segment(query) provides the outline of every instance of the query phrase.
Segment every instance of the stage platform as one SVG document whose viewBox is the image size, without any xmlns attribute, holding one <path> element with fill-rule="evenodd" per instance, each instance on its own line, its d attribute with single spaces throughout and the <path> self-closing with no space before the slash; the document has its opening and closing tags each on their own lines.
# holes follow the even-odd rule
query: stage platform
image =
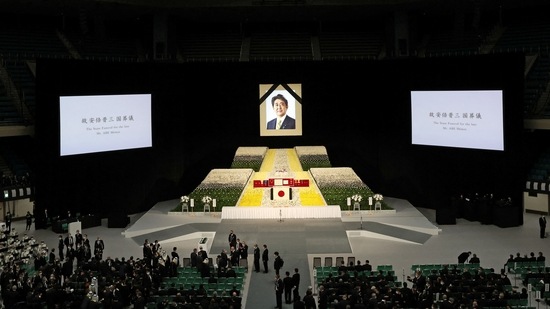
<svg viewBox="0 0 550 309">
<path fill-rule="evenodd" d="M 418 243 L 423 243 L 433 235 L 438 235 L 441 229 L 433 224 L 419 211 L 406 200 L 387 197 L 385 200 L 394 210 L 376 211 L 365 210 L 359 211 L 341 211 L 339 207 L 334 206 L 314 207 L 224 207 L 222 212 L 171 212 L 179 200 L 171 200 L 158 203 L 122 233 L 126 238 L 143 238 L 143 235 L 150 235 L 163 242 L 171 242 L 182 240 L 198 239 L 204 237 L 214 237 L 219 224 L 225 223 L 229 226 L 237 222 L 251 221 L 261 225 L 270 222 L 285 221 L 286 224 L 309 222 L 310 223 L 325 220 L 335 220 L 342 223 L 345 229 L 349 231 L 346 237 L 367 237 Z"/>
</svg>

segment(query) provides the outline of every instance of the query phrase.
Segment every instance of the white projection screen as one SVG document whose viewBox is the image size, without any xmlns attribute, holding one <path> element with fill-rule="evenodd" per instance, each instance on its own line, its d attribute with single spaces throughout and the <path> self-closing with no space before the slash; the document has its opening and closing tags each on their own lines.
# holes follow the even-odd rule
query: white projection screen
<svg viewBox="0 0 550 309">
<path fill-rule="evenodd" d="M 439 146 L 448 147 L 504 151 L 504 127 L 503 94 L 502 90 L 452 90 L 450 91 L 411 91 L 411 117 L 412 145 L 418 145 Z"/>
<path fill-rule="evenodd" d="M 118 94 L 115 95 L 60 96 L 59 102 L 60 120 L 60 156 L 81 154 L 152 147 L 152 131 L 151 94 Z"/>
</svg>

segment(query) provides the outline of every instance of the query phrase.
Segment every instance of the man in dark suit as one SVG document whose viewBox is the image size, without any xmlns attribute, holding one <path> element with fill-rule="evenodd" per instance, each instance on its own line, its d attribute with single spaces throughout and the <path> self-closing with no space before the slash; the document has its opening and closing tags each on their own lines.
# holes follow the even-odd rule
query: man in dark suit
<svg viewBox="0 0 550 309">
<path fill-rule="evenodd" d="M 293 281 L 289 271 L 285 271 L 285 276 L 283 280 L 284 289 L 284 293 L 285 303 L 287 304 L 291 304 L 292 302 L 292 295 Z"/>
<path fill-rule="evenodd" d="M 195 268 L 197 265 L 198 253 L 197 248 L 194 248 L 190 255 L 190 259 L 191 267 Z"/>
<path fill-rule="evenodd" d="M 75 237 L 75 244 L 76 246 L 84 244 L 83 243 L 83 236 L 80 231 L 81 230 L 76 230 L 74 237 Z"/>
<path fill-rule="evenodd" d="M 269 252 L 266 244 L 264 244 L 263 247 L 262 259 L 264 268 L 264 273 L 268 273 L 268 268 Z"/>
<path fill-rule="evenodd" d="M 254 266 L 255 272 L 260 272 L 260 250 L 257 244 L 255 244 L 254 247 Z"/>
<path fill-rule="evenodd" d="M 279 274 L 276 274 L 275 281 L 276 302 L 276 308 L 281 309 L 282 309 L 282 297 L 284 290 L 284 285 L 283 281 L 280 277 Z"/>
<path fill-rule="evenodd" d="M 540 234 L 540 238 L 544 238 L 546 237 L 545 233 L 546 223 L 546 219 L 544 215 L 542 215 L 539 219 Z"/>
<path fill-rule="evenodd" d="M 276 272 L 276 274 L 279 274 L 280 269 L 283 267 L 283 263 L 284 263 L 278 251 L 275 251 L 274 253 L 275 257 L 274 264 L 274 268 Z"/>
<path fill-rule="evenodd" d="M 64 240 L 65 247 L 67 248 L 67 254 L 66 252 L 67 256 L 69 251 L 72 247 L 73 248 L 74 243 L 74 239 L 72 235 L 69 233 L 68 233 Z"/>
<path fill-rule="evenodd" d="M 201 259 L 199 259 L 198 258 L 197 263 L 199 262 L 203 262 L 206 259 L 208 259 L 208 255 L 207 253 L 201 245 L 199 248 L 199 251 L 198 255 L 200 255 Z"/>
<path fill-rule="evenodd" d="M 8 232 L 11 231 L 12 216 L 10 211 L 8 211 L 5 216 L 5 219 L 6 229 Z"/>
<path fill-rule="evenodd" d="M 171 263 L 170 276 L 172 277 L 176 277 L 177 275 L 177 269 L 179 266 L 180 262 L 179 258 L 179 254 L 177 252 L 177 247 L 173 247 L 173 249 L 171 253 L 171 259 L 172 259 Z"/>
<path fill-rule="evenodd" d="M 287 115 L 288 105 L 288 100 L 281 94 L 272 97 L 271 101 L 272 107 L 277 117 L 267 122 L 267 130 L 284 129 L 296 129 L 296 123 L 295 119 Z"/>
<path fill-rule="evenodd" d="M 228 236 L 228 243 L 230 248 L 232 247 L 237 248 L 237 237 L 233 230 L 230 230 L 230 232 Z"/>
<path fill-rule="evenodd" d="M 64 249 L 65 245 L 64 244 L 64 240 L 62 236 L 63 235 L 59 235 L 58 245 L 59 255 L 60 260 L 63 260 L 64 258 Z"/>
<path fill-rule="evenodd" d="M 94 254 L 97 259 L 101 260 L 102 258 L 103 252 L 105 247 L 104 242 L 99 236 L 98 236 L 95 242 L 94 243 Z"/>
<path fill-rule="evenodd" d="M 293 300 L 295 301 L 300 300 L 299 290 L 300 280 L 300 275 L 299 270 L 300 269 L 296 268 L 294 269 L 294 273 L 292 277 L 293 283 Z"/>
<path fill-rule="evenodd" d="M 54 264 L 56 256 L 55 255 L 55 248 L 52 248 L 50 252 L 48 261 L 50 264 Z"/>
<path fill-rule="evenodd" d="M 467 262 L 468 259 L 471 254 L 471 252 L 469 251 L 467 252 L 462 252 L 458 257 L 458 262 L 459 264 L 463 264 Z"/>
</svg>

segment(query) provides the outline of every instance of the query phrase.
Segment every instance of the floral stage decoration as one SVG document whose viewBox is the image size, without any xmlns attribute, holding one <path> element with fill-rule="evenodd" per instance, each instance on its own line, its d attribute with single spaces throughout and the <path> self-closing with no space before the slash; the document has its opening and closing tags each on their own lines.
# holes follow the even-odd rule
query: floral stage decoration
<svg viewBox="0 0 550 309">
<path fill-rule="evenodd" d="M 293 188 L 293 199 L 287 202 L 285 206 L 304 206 L 339 205 L 343 211 L 348 209 L 347 200 L 351 197 L 354 202 L 360 202 L 365 198 L 370 198 L 381 203 L 383 211 L 393 209 L 383 201 L 383 196 L 379 193 L 375 194 L 358 176 L 351 167 L 331 167 L 325 146 L 297 146 L 291 149 L 269 149 L 265 147 L 239 147 L 235 154 L 231 169 L 212 169 L 205 178 L 190 194 L 182 196 L 179 204 L 173 211 L 181 211 L 181 207 L 184 202 L 192 199 L 204 202 L 193 205 L 197 211 L 203 211 L 204 204 L 211 204 L 215 198 L 220 209 L 227 206 L 259 206 L 264 205 L 275 206 L 267 194 L 268 190 L 250 190 L 253 179 L 286 178 L 308 179 L 315 185 L 308 188 Z"/>
<path fill-rule="evenodd" d="M 195 211 L 203 211 L 206 199 L 210 205 L 215 197 L 218 206 L 235 206 L 243 190 L 247 184 L 250 178 L 253 173 L 253 169 L 243 169 L 235 168 L 233 169 L 212 169 L 205 178 L 187 197 L 195 200 L 195 207 Z M 181 203 L 172 211 L 177 212 L 181 212 Z M 196 202 L 196 201 L 203 201 L 203 206 Z"/>
</svg>

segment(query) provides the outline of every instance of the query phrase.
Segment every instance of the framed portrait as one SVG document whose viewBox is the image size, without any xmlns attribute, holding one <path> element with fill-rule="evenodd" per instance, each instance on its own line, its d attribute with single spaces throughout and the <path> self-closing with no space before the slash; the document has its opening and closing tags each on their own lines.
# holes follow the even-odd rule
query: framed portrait
<svg viewBox="0 0 550 309">
<path fill-rule="evenodd" d="M 301 84 L 259 84 L 260 105 L 259 114 L 260 132 L 260 136 L 302 136 L 302 101 Z"/>
</svg>

